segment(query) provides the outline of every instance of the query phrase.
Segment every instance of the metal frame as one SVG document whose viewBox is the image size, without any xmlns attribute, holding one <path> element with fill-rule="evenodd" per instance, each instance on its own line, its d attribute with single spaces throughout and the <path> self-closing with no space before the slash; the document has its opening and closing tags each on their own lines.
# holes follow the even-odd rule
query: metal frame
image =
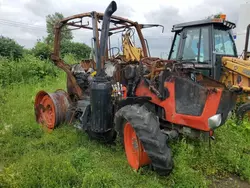
<svg viewBox="0 0 250 188">
<path fill-rule="evenodd" d="M 65 71 L 67 75 L 67 89 L 69 94 L 79 99 L 83 96 L 82 91 L 78 84 L 77 84 L 76 80 L 71 71 L 71 66 L 65 63 L 60 57 L 60 41 L 62 29 L 65 26 L 69 26 L 74 28 L 68 30 L 84 29 L 88 29 L 93 31 L 93 37 L 91 43 L 91 45 L 94 40 L 95 57 L 97 61 L 99 59 L 100 51 L 100 43 L 99 30 L 102 34 L 102 30 L 100 22 L 105 20 L 105 13 L 96 12 L 95 11 L 79 14 L 68 17 L 61 20 L 55 25 L 54 30 L 55 30 L 54 35 L 55 35 L 54 42 L 54 50 L 51 56 L 51 60 L 53 61 L 55 65 Z M 147 48 L 141 29 L 145 28 L 156 27 L 163 27 L 162 25 L 154 24 L 139 24 L 128 19 L 112 15 L 111 15 L 109 23 L 110 23 L 110 27 L 108 29 L 108 37 L 115 33 L 124 31 L 124 29 L 134 27 L 138 34 L 144 56 L 146 58 L 148 57 Z M 93 61 L 93 59 L 88 60 L 93 66 L 97 65 L 99 70 L 104 67 L 104 58 L 107 59 L 108 55 L 108 49 L 106 49 L 105 56 L 101 58 L 101 64 Z M 83 18 L 89 18 L 92 22 L 92 26 L 91 28 L 88 21 L 87 24 L 83 24 Z"/>
<path fill-rule="evenodd" d="M 84 29 L 88 29 L 93 30 L 93 34 L 95 42 L 95 49 L 97 49 L 100 44 L 99 35 L 98 31 L 101 31 L 101 28 L 98 28 L 98 23 L 103 20 L 104 15 L 105 14 L 93 11 L 91 12 L 90 12 L 74 15 L 63 19 L 56 24 L 55 29 L 54 53 L 54 59 L 55 57 L 59 58 L 60 46 L 60 35 L 63 26 L 70 26 L 75 28 L 71 30 L 73 30 L 82 28 Z M 133 27 L 136 29 L 142 48 L 143 53 L 145 57 L 148 57 L 147 46 L 144 39 L 141 29 L 145 28 L 154 27 L 161 27 L 165 28 L 161 25 L 157 24 L 139 24 L 136 22 L 117 16 L 112 15 L 110 21 L 114 26 L 109 28 L 109 36 L 113 34 L 113 31 L 122 31 L 122 29 Z M 84 25 L 82 21 L 83 21 L 83 18 L 92 18 L 92 27 L 90 27 L 88 23 Z M 76 22 L 71 20 L 75 19 L 81 19 Z"/>
</svg>

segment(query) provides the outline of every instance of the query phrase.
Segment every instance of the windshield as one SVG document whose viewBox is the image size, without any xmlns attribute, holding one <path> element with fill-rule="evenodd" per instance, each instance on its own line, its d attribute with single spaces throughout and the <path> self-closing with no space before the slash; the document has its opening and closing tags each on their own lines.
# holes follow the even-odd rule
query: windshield
<svg viewBox="0 0 250 188">
<path fill-rule="evenodd" d="M 224 30 L 217 28 L 215 29 L 214 30 L 215 49 L 215 52 L 218 54 L 228 55 L 232 56 L 236 56 L 236 52 L 233 39 L 231 36 L 229 31 Z"/>
<path fill-rule="evenodd" d="M 184 46 L 182 60 L 185 61 L 189 61 L 201 63 L 208 63 L 209 60 L 210 62 L 209 49 L 209 28 L 207 27 L 203 27 L 201 28 L 187 28 L 186 30 L 184 42 Z"/>
</svg>

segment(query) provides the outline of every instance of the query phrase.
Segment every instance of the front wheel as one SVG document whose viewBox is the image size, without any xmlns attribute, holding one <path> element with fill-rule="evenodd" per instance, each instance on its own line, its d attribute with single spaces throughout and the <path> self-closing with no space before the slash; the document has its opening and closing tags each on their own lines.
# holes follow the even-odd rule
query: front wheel
<svg viewBox="0 0 250 188">
<path fill-rule="evenodd" d="M 151 164 L 153 168 L 158 174 L 163 175 L 169 175 L 173 168 L 173 162 L 171 154 L 171 150 L 167 144 L 167 136 L 161 132 L 158 117 L 154 114 L 148 111 L 146 107 L 137 104 L 133 105 L 128 105 L 118 110 L 115 116 L 115 128 L 124 146 L 127 158 L 129 164 L 133 169 L 137 170 L 141 167 L 146 165 Z"/>
</svg>

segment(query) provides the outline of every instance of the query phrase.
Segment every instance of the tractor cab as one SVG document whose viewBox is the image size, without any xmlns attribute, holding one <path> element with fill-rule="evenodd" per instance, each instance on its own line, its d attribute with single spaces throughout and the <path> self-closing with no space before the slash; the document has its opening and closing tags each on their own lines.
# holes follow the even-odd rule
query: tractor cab
<svg viewBox="0 0 250 188">
<path fill-rule="evenodd" d="M 177 24 L 173 26 L 172 31 L 175 33 L 174 38 L 168 58 L 171 60 L 175 60 L 182 63 L 193 64 L 194 67 L 199 70 L 205 75 L 210 77 L 216 80 L 220 80 L 221 74 L 221 58 L 225 56 L 237 57 L 236 47 L 231 30 L 237 26 L 233 23 L 225 20 L 225 15 L 220 15 L 220 18 L 215 18 L 189 22 L 185 23 Z"/>
</svg>

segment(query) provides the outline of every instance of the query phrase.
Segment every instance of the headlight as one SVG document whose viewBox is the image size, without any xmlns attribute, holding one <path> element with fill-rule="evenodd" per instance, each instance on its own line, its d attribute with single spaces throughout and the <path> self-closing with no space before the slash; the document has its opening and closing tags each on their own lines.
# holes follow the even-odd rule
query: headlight
<svg viewBox="0 0 250 188">
<path fill-rule="evenodd" d="M 208 119 L 208 124 L 211 130 L 212 129 L 213 130 L 219 127 L 222 121 L 222 117 L 221 114 L 217 114 L 213 116 Z"/>
</svg>

